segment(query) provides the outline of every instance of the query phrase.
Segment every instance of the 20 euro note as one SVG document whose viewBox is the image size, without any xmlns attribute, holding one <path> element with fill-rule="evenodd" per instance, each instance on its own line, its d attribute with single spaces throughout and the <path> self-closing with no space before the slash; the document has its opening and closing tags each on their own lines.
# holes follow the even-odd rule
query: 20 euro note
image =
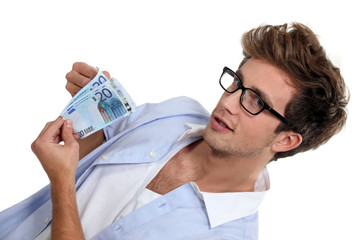
<svg viewBox="0 0 360 240">
<path fill-rule="evenodd" d="M 91 103 L 95 103 L 99 102 L 98 108 L 102 107 L 106 109 L 106 115 L 105 119 L 110 119 L 110 121 L 119 116 L 119 108 L 122 115 L 124 112 L 122 106 L 117 104 L 119 102 L 114 100 L 118 97 L 121 101 L 129 111 L 131 113 L 136 105 L 130 96 L 119 82 L 114 78 L 109 80 L 105 77 L 103 82 L 99 85 L 95 85 L 97 82 L 91 87 L 87 87 L 93 83 L 95 78 L 84 87 L 89 91 L 84 91 L 81 95 L 76 94 L 65 109 L 62 111 L 61 116 L 65 119 L 68 115 L 72 114 L 80 109 L 86 108 L 86 104 Z M 110 100 L 111 104 L 108 103 Z"/>
<path fill-rule="evenodd" d="M 136 106 L 133 100 L 119 82 L 114 77 L 104 83 L 94 88 L 86 94 L 84 94 L 71 104 L 70 110 L 66 110 L 62 116 L 64 120 L 70 118 L 73 122 L 73 129 L 77 132 L 81 139 L 86 137 L 110 124 L 115 120 L 123 116 L 126 116 L 135 111 Z"/>
<path fill-rule="evenodd" d="M 64 109 L 61 113 L 60 115 L 63 116 L 68 112 L 72 110 L 71 109 L 72 105 L 81 99 L 87 96 L 87 94 L 88 94 L 96 88 L 100 86 L 108 81 L 108 78 L 104 75 L 102 71 L 98 70 L 98 72 L 96 76 L 85 86 L 78 92 L 76 93 Z"/>
</svg>

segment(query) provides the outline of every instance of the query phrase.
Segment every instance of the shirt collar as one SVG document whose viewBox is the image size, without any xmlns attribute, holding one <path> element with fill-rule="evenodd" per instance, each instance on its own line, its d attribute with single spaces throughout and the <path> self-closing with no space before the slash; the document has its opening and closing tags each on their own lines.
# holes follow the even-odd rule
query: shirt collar
<svg viewBox="0 0 360 240">
<path fill-rule="evenodd" d="M 181 141 L 189 138 L 202 136 L 204 133 L 206 125 L 197 124 L 187 123 L 186 125 L 189 129 L 186 130 L 183 134 L 183 135 L 178 138 L 178 141 Z"/>
<path fill-rule="evenodd" d="M 268 171 L 265 167 L 256 180 L 254 187 L 254 192 L 235 192 L 217 193 L 201 192 L 198 186 L 193 182 L 191 183 L 195 191 L 202 200 L 204 201 L 207 213 L 211 228 L 215 227 L 228 222 L 251 215 L 256 213 L 267 191 L 270 187 L 270 183 Z M 189 138 L 202 136 L 206 126 L 197 124 L 186 124 L 189 129 L 185 131 L 183 135 L 177 140 L 180 141 Z"/>
</svg>

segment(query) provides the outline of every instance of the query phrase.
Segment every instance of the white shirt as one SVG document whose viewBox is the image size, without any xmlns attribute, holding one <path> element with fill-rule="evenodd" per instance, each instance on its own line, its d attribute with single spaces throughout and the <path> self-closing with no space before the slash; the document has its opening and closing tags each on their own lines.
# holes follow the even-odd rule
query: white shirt
<svg viewBox="0 0 360 240">
<path fill-rule="evenodd" d="M 145 188 L 168 161 L 181 149 L 190 143 L 187 140 L 193 137 L 202 136 L 205 128 L 205 125 L 186 124 L 189 128 L 178 140 L 177 144 L 175 144 L 172 151 L 160 161 L 150 163 L 123 165 L 107 165 L 95 168 L 77 192 L 77 197 L 79 213 L 83 229 L 86 239 L 91 238 L 118 219 L 123 217 L 155 199 L 162 196 Z M 266 192 L 269 188 L 269 178 L 266 167 L 259 176 L 254 187 L 254 192 L 214 193 L 201 192 L 194 182 L 192 185 L 202 200 L 204 200 L 211 227 L 213 228 L 227 222 L 250 215 L 254 214 L 257 210 L 263 199 Z M 50 239 L 51 235 L 51 225 L 35 239 Z M 100 158 L 107 160 L 106 151 Z M 155 156 L 157 152 L 149 152 L 150 157 Z"/>
</svg>

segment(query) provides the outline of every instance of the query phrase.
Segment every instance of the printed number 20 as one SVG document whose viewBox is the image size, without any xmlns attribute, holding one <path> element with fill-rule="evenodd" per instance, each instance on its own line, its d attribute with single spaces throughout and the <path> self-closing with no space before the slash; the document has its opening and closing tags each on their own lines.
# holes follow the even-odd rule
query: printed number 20
<svg viewBox="0 0 360 240">
<path fill-rule="evenodd" d="M 101 102 L 112 97 L 112 95 L 111 91 L 106 88 L 103 88 L 100 92 L 96 92 L 95 95 L 100 95 L 99 97 Z"/>
<path fill-rule="evenodd" d="M 93 87 L 95 87 L 99 86 L 105 82 L 106 82 L 106 78 L 102 77 L 104 76 L 99 76 L 98 81 L 99 82 L 94 82 L 93 85 Z"/>
</svg>

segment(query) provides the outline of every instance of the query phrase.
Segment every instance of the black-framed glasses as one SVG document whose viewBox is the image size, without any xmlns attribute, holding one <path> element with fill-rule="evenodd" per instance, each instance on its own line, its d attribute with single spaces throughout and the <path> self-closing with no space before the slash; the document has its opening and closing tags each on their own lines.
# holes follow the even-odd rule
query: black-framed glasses
<svg viewBox="0 0 360 240">
<path fill-rule="evenodd" d="M 280 114 L 269 106 L 261 97 L 257 92 L 252 89 L 244 87 L 240 77 L 233 71 L 229 67 L 224 67 L 223 72 L 220 78 L 219 82 L 221 87 L 227 92 L 231 94 L 235 92 L 241 88 L 242 92 L 240 99 L 240 103 L 243 108 L 249 113 L 253 115 L 257 115 L 263 111 L 264 109 L 267 110 L 278 118 L 283 122 L 287 124 L 287 120 Z"/>
</svg>

